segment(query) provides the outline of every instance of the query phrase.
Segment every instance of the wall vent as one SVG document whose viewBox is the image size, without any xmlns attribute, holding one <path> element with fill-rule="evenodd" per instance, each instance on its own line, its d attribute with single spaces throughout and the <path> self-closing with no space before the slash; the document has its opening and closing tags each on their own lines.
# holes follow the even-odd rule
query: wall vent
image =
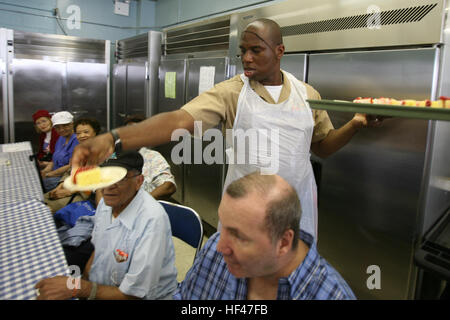
<svg viewBox="0 0 450 320">
<path fill-rule="evenodd" d="M 116 60 L 120 60 L 138 58 L 148 58 L 148 34 L 144 33 L 135 37 L 117 41 L 116 50 Z"/>
<path fill-rule="evenodd" d="M 281 28 L 283 36 L 288 36 L 309 34 L 334 31 L 362 28 L 366 28 L 369 20 L 373 14 L 364 14 L 358 15 L 325 20 L 314 22 L 300 24 L 287 26 Z M 432 4 L 412 7 L 392 10 L 380 11 L 381 25 L 386 25 L 401 24 L 421 21 L 424 17 L 432 11 L 437 5 L 437 4 Z"/>
<path fill-rule="evenodd" d="M 199 52 L 223 50 L 228 50 L 229 46 L 230 30 L 230 19 L 195 26 L 182 29 L 172 30 L 167 30 L 165 34 L 164 53 L 165 55 L 173 54 Z"/>
<path fill-rule="evenodd" d="M 89 39 L 74 37 L 70 36 L 33 33 L 18 31 L 14 31 L 14 52 L 15 58 L 20 58 L 41 59 L 47 57 L 53 60 L 62 61 L 92 62 L 105 63 L 105 41 L 101 40 Z"/>
</svg>

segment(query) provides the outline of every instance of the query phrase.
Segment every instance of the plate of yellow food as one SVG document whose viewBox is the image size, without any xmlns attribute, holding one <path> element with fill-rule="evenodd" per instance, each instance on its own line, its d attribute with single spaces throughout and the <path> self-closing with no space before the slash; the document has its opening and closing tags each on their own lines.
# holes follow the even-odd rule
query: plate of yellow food
<svg viewBox="0 0 450 320">
<path fill-rule="evenodd" d="M 107 167 L 82 167 L 75 169 L 69 177 L 65 179 L 63 186 L 70 191 L 87 191 L 105 188 L 114 184 L 121 180 L 126 176 L 127 172 L 125 168 L 113 166 Z"/>
</svg>

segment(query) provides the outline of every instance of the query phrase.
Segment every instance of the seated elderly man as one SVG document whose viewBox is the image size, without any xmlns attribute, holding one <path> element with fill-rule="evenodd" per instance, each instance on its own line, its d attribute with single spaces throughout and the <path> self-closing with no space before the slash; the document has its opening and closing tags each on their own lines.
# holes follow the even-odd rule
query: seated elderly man
<svg viewBox="0 0 450 320">
<path fill-rule="evenodd" d="M 156 200 L 170 200 L 170 196 L 177 190 L 175 179 L 171 172 L 170 166 L 164 157 L 159 152 L 145 147 L 139 148 L 139 153 L 143 156 L 144 160 L 143 171 L 142 173 L 144 177 L 143 188 L 153 196 Z M 124 123 L 127 126 L 136 124 L 145 120 L 146 118 L 144 115 L 136 114 L 127 117 Z"/>
<path fill-rule="evenodd" d="M 280 176 L 252 173 L 231 183 L 224 194 L 218 210 L 221 224 L 220 232 L 213 235 L 207 242 L 174 295 L 174 299 L 222 299 L 226 300 L 263 299 L 282 299 L 286 300 L 313 299 L 355 299 L 354 294 L 338 272 L 319 255 L 312 235 L 298 229 L 301 213 L 300 203 L 296 191 Z"/>
<path fill-rule="evenodd" d="M 93 299 L 171 299 L 177 285 L 174 250 L 169 219 L 163 208 L 157 201 L 141 188 L 143 177 L 141 173 L 143 162 L 142 156 L 137 151 L 123 152 L 114 159 L 109 160 L 102 166 L 118 166 L 127 169 L 127 174 L 121 181 L 103 189 L 103 198 L 99 203 L 95 216 L 95 224 L 92 236 L 92 242 L 95 248 L 86 266 L 79 289 L 69 289 L 67 283 L 69 278 L 61 276 L 42 280 L 35 285 L 38 290 L 38 299 L 66 299 L 75 297 Z"/>
</svg>

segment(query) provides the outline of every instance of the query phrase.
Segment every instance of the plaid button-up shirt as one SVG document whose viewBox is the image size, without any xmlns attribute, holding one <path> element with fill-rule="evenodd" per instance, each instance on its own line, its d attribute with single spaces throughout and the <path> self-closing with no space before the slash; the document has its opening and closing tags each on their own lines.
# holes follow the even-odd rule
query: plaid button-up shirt
<svg viewBox="0 0 450 320">
<path fill-rule="evenodd" d="M 180 283 L 173 299 L 194 300 L 245 300 L 247 296 L 247 278 L 235 278 L 229 271 L 221 253 L 215 249 L 221 233 L 215 233 L 208 241 L 196 259 L 192 267 L 187 274 L 184 281 Z M 287 277 L 279 279 L 277 300 L 310 300 L 314 299 L 323 300 L 356 299 L 355 295 L 342 277 L 327 261 L 318 254 L 316 246 L 311 235 L 301 230 L 300 235 L 301 240 L 307 244 L 309 251 L 303 262 Z"/>
</svg>

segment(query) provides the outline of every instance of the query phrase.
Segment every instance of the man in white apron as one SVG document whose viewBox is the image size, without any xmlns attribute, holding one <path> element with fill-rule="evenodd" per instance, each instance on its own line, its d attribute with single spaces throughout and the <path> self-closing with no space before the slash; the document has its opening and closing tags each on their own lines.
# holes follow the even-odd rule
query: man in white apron
<svg viewBox="0 0 450 320">
<path fill-rule="evenodd" d="M 216 126 L 221 122 L 229 129 L 276 130 L 279 134 L 279 160 L 277 173 L 295 187 L 301 200 L 302 212 L 301 229 L 313 235 L 317 241 L 317 205 L 316 186 L 310 162 L 310 149 L 318 156 L 325 157 L 335 152 L 344 146 L 360 128 L 377 124 L 370 121 L 362 114 L 355 114 L 354 118 L 342 127 L 334 130 L 326 111 L 311 111 L 305 99 L 320 99 L 320 95 L 312 87 L 297 80 L 291 74 L 280 70 L 280 62 L 284 52 L 280 28 L 273 20 L 259 19 L 248 25 L 241 35 L 240 47 L 244 73 L 217 84 L 211 89 L 198 96 L 176 111 L 156 115 L 134 126 L 118 128 L 88 141 L 75 150 L 72 162 L 75 168 L 80 165 L 98 163 L 104 160 L 116 149 L 136 149 L 143 146 L 155 146 L 170 142 L 173 131 L 182 128 L 194 133 L 194 121 L 202 121 L 202 130 L 205 131 Z M 229 165 L 225 187 L 232 181 L 260 168 L 256 163 Z M 250 146 L 250 153 L 242 155 L 262 159 L 264 155 Z M 231 146 L 230 155 L 239 156 L 236 146 Z"/>
<path fill-rule="evenodd" d="M 247 77 L 241 75 L 244 84 L 239 97 L 236 116 L 233 128 L 234 131 L 241 129 L 245 132 L 249 130 L 277 130 L 280 141 L 276 149 L 278 153 L 272 156 L 272 161 L 277 161 L 278 172 L 270 172 L 281 176 L 294 186 L 299 196 L 302 208 L 302 214 L 301 223 L 302 229 L 317 238 L 317 191 L 310 159 L 310 147 L 314 124 L 311 110 L 306 101 L 306 88 L 290 74 L 285 72 L 291 84 L 291 93 L 288 99 L 281 103 L 275 104 L 270 104 L 265 101 L 252 90 Z M 230 145 L 230 152 L 234 159 L 246 159 L 246 164 L 229 165 L 223 190 L 232 182 L 254 171 L 262 169 L 257 163 L 253 165 L 250 161 L 252 154 L 258 158 L 263 158 L 267 156 L 268 150 L 259 148 L 259 145 L 253 144 L 246 148 Z M 272 136 L 269 132 L 268 137 Z M 241 152 L 246 154 L 237 154 Z"/>
</svg>

